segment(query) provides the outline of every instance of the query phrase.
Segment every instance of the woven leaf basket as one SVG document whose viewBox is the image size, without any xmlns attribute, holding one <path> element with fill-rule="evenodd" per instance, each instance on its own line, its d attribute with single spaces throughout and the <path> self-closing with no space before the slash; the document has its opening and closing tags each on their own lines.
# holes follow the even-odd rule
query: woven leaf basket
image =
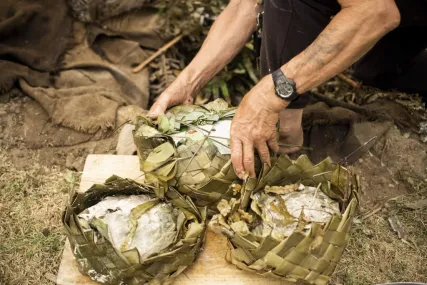
<svg viewBox="0 0 427 285">
<path fill-rule="evenodd" d="M 106 284 L 170 284 L 184 269 L 193 264 L 204 243 L 206 228 L 206 209 L 199 210 L 193 203 L 190 198 L 185 198 L 172 188 L 168 190 L 163 199 L 157 198 L 151 187 L 142 185 L 133 181 L 113 176 L 103 184 L 95 185 L 85 193 L 74 194 L 70 203 L 66 208 L 63 214 L 63 223 L 80 271 L 97 281 Z M 139 221 L 139 217 L 148 212 L 153 206 L 166 202 L 180 215 L 175 227 L 176 235 L 171 245 L 163 249 L 160 253 L 152 254 L 142 259 L 137 247 L 124 250 L 113 246 L 112 229 L 98 219 L 89 223 L 84 221 L 79 214 L 107 198 L 128 196 L 132 195 L 147 195 L 152 198 L 137 207 L 133 208 L 130 215 L 131 224 L 136 225 Z M 137 218 L 132 221 L 132 215 Z"/>
<path fill-rule="evenodd" d="M 134 133 L 134 139 L 140 159 L 141 170 L 145 173 L 146 181 L 163 187 L 174 186 L 180 193 L 190 196 L 198 207 L 208 207 L 208 216 L 217 213 L 216 204 L 223 199 L 229 200 L 233 197 L 237 198 L 240 193 L 238 185 L 242 183 L 235 174 L 230 159 L 230 143 L 229 138 L 231 121 L 235 112 L 235 108 L 230 108 L 226 102 L 220 99 L 202 106 L 190 105 L 180 105 L 169 109 L 166 115 L 159 117 L 157 121 L 153 121 L 147 118 L 139 117 Z M 258 159 L 256 170 L 261 168 Z"/>
<path fill-rule="evenodd" d="M 215 215 L 210 223 L 210 228 L 227 236 L 229 241 L 228 246 L 227 260 L 243 270 L 251 271 L 266 276 L 278 278 L 292 282 L 322 285 L 327 283 L 340 259 L 349 239 L 352 220 L 358 204 L 357 194 L 359 186 L 358 177 L 352 174 L 345 168 L 335 164 L 328 158 L 315 166 L 306 156 L 300 156 L 296 161 L 292 161 L 288 156 L 284 155 L 273 161 L 272 167 L 265 166 L 259 179 L 247 179 L 242 188 L 242 195 L 239 200 L 221 201 L 218 206 L 221 214 Z M 324 223 L 308 221 L 306 215 L 314 213 L 311 205 L 299 208 L 300 213 L 298 217 L 290 215 L 292 204 L 290 199 L 285 203 L 266 202 L 270 207 L 268 211 L 259 207 L 254 198 L 263 197 L 256 201 L 284 201 L 281 197 L 293 197 L 299 195 L 302 185 L 314 190 L 311 195 L 313 200 L 320 196 L 324 197 L 321 207 L 327 209 L 326 198 L 336 204 L 336 212 L 329 215 Z M 271 230 L 261 236 L 254 230 L 262 220 L 261 213 L 266 213 L 278 219 L 278 224 L 274 224 Z M 289 234 L 279 235 L 276 227 L 279 223 L 288 226 L 295 225 Z M 316 210 L 323 212 L 323 208 Z"/>
</svg>

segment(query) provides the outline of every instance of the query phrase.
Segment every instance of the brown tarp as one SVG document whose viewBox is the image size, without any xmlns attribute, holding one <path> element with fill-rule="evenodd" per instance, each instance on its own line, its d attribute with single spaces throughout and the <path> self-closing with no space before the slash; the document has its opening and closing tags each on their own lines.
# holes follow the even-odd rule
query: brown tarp
<svg viewBox="0 0 427 285">
<path fill-rule="evenodd" d="M 48 86 L 50 82 L 50 77 L 49 72 L 53 72 L 58 70 L 60 66 L 62 56 L 71 43 L 72 35 L 72 19 L 68 14 L 68 10 L 64 0 L 25 0 L 21 1 L 9 0 L 1 0 L 0 6 L 0 94 L 7 92 L 13 87 L 18 78 L 23 78 L 32 85 L 37 86 Z"/>
<path fill-rule="evenodd" d="M 20 88 L 39 103 L 48 114 L 53 123 L 73 129 L 77 131 L 92 134 L 100 132 L 106 135 L 108 130 L 114 130 L 118 107 L 126 105 L 135 105 L 141 108 L 147 108 L 149 94 L 149 71 L 146 69 L 137 74 L 131 72 L 131 68 L 143 61 L 149 54 L 139 46 L 138 42 L 114 36 L 109 37 L 101 33 L 91 34 L 83 23 L 75 22 L 70 15 L 66 1 L 7 1 L 0 2 L 0 88 L 0 93 L 6 93 L 18 83 Z M 124 30 L 132 28 L 130 23 L 121 22 L 120 28 Z M 150 30 L 150 25 L 146 24 L 146 30 Z"/>
</svg>

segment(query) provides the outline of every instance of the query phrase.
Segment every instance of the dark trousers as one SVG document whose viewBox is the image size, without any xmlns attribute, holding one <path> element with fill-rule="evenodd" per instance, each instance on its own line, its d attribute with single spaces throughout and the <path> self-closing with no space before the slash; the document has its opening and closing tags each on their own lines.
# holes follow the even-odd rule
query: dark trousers
<svg viewBox="0 0 427 285">
<path fill-rule="evenodd" d="M 400 26 L 385 36 L 358 62 L 354 66 L 354 75 L 365 84 L 385 89 L 395 88 L 407 92 L 417 92 L 427 96 L 427 0 L 395 0 L 401 15 L 401 22 Z M 261 51 L 261 75 L 266 75 L 276 70 L 310 45 L 328 24 L 333 16 L 341 10 L 337 0 L 265 0 L 262 44 Z"/>
</svg>

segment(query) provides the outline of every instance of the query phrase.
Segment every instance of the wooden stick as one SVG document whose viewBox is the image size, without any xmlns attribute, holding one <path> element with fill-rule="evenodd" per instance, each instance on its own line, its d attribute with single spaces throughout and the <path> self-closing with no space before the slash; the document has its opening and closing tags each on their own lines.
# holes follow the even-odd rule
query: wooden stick
<svg viewBox="0 0 427 285">
<path fill-rule="evenodd" d="M 341 73 L 337 75 L 340 79 L 344 81 L 348 84 L 354 88 L 358 89 L 360 87 L 360 83 L 355 81 L 347 76 Z"/>
<path fill-rule="evenodd" d="M 369 218 L 374 215 L 381 210 L 382 210 L 383 207 L 381 206 L 378 207 L 372 210 L 366 214 L 362 216 L 362 220 L 365 220 Z"/>
<path fill-rule="evenodd" d="M 132 70 L 135 74 L 143 69 L 150 63 L 159 56 L 161 55 L 178 42 L 183 38 L 183 35 L 182 34 L 178 36 L 171 41 L 166 44 L 162 47 L 156 52 L 147 59 Z"/>
<path fill-rule="evenodd" d="M 353 103 L 349 103 L 332 98 L 330 98 L 325 95 L 321 93 L 316 91 L 312 91 L 313 96 L 318 100 L 324 102 L 331 107 L 340 107 L 348 109 L 353 111 L 367 116 L 370 117 L 374 114 L 373 113 L 367 109 Z"/>
</svg>

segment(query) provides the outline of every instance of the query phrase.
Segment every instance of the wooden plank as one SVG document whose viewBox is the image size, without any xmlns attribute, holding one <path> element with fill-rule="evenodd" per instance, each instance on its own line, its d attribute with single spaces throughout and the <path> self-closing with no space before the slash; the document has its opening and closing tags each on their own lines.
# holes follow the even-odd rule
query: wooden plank
<svg viewBox="0 0 427 285">
<path fill-rule="evenodd" d="M 239 270 L 233 265 L 226 262 L 225 257 L 227 247 L 225 238 L 208 231 L 205 248 L 200 254 L 195 264 L 182 273 L 173 284 L 179 285 L 215 285 L 219 284 L 238 285 L 267 284 L 271 285 L 288 284 L 288 283 L 273 279 L 264 278 L 252 273 Z M 94 184 L 103 182 L 113 174 L 126 178 L 137 179 L 143 181 L 142 173 L 139 170 L 138 156 L 89 155 L 86 162 L 79 191 L 84 192 Z M 62 285 L 97 285 L 98 283 L 93 281 L 88 277 L 83 275 L 78 271 L 74 257 L 67 240 L 57 278 L 57 284 Z"/>
<path fill-rule="evenodd" d="M 140 182 L 144 182 L 144 178 L 143 174 L 140 170 L 138 157 L 131 155 L 89 155 L 86 160 L 79 189 L 79 192 L 86 192 L 94 183 L 102 183 L 114 174 L 123 178 L 129 178 Z"/>
</svg>

